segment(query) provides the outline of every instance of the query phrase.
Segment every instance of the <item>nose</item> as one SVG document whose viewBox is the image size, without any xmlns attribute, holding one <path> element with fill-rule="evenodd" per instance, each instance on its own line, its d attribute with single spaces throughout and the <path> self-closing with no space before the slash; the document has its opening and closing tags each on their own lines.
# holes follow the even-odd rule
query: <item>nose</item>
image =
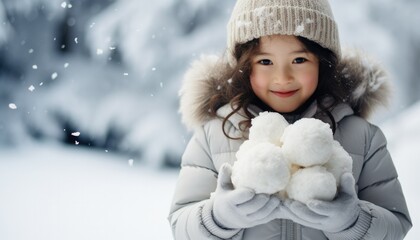
<svg viewBox="0 0 420 240">
<path fill-rule="evenodd" d="M 293 79 L 290 68 L 286 66 L 282 67 L 278 66 L 278 68 L 277 66 L 274 72 L 273 70 L 273 75 L 272 80 L 273 78 L 273 83 L 281 85 L 285 85 L 291 83 Z"/>
</svg>

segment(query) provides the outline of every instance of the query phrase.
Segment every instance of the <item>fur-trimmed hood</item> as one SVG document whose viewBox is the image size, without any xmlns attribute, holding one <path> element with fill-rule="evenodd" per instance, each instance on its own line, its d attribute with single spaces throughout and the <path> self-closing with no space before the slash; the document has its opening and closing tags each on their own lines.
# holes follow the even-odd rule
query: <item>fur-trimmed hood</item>
<svg viewBox="0 0 420 240">
<path fill-rule="evenodd" d="M 367 119 L 378 106 L 387 104 L 390 96 L 390 89 L 387 75 L 383 68 L 376 62 L 360 52 L 347 50 L 345 51 L 337 69 L 338 74 L 337 78 L 341 83 L 343 89 L 346 94 L 345 98 L 346 103 L 352 108 L 355 114 L 363 118 Z M 223 87 L 220 83 L 224 81 L 231 81 L 222 79 L 231 69 L 227 61 L 219 57 L 212 55 L 206 55 L 195 61 L 185 75 L 182 87 L 179 93 L 180 97 L 180 112 L 182 116 L 182 121 L 190 130 L 200 126 L 213 118 L 209 111 L 209 102 L 211 97 L 223 91 Z"/>
</svg>

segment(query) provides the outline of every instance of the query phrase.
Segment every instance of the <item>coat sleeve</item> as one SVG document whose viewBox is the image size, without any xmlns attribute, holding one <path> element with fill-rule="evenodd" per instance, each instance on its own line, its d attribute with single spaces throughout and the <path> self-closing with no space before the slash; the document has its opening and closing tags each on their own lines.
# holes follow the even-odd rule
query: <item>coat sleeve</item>
<svg viewBox="0 0 420 240">
<path fill-rule="evenodd" d="M 339 233 L 325 233 L 329 239 L 349 239 L 382 240 L 380 239 L 392 240 L 403 239 L 412 226 L 403 192 L 398 177 L 397 173 L 390 155 L 386 147 L 386 140 L 381 130 L 377 126 L 370 125 L 366 144 L 366 148 L 363 165 L 358 181 L 358 194 L 362 210 L 357 221 L 351 228 Z"/>
<path fill-rule="evenodd" d="M 204 128 L 196 130 L 194 135 L 188 144 L 182 158 L 181 168 L 178 179 L 168 219 L 171 226 L 174 239 L 182 240 L 209 239 L 241 239 L 242 231 L 239 229 L 224 229 L 219 227 L 214 221 L 212 217 L 212 199 L 210 199 L 211 193 L 215 191 L 217 183 L 217 177 L 218 173 L 214 166 L 208 142 Z"/>
</svg>

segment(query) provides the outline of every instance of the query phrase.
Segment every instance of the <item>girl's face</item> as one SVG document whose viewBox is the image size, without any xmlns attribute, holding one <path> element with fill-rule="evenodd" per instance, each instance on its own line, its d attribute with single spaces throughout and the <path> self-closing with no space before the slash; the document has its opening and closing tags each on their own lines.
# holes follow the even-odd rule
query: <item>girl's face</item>
<svg viewBox="0 0 420 240">
<path fill-rule="evenodd" d="M 255 56 L 251 59 L 252 69 L 250 77 L 251 85 L 253 91 L 262 101 L 273 109 L 278 112 L 285 113 L 291 112 L 295 110 L 309 99 L 315 91 L 318 85 L 319 61 L 315 55 L 307 51 L 296 37 L 283 35 L 275 35 L 273 36 L 260 38 L 259 50 Z"/>
</svg>

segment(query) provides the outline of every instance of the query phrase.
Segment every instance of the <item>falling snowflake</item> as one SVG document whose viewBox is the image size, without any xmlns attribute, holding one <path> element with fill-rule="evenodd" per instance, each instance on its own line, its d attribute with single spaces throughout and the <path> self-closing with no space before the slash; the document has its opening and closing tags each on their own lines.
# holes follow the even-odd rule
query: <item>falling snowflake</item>
<svg viewBox="0 0 420 240">
<path fill-rule="evenodd" d="M 129 166 L 133 166 L 134 160 L 133 159 L 129 159 L 128 162 Z"/>
<path fill-rule="evenodd" d="M 314 23 L 314 20 L 307 18 L 306 21 L 307 24 Z"/>
<path fill-rule="evenodd" d="M 126 76 L 130 75 L 127 73 L 122 74 L 125 76 Z"/>
<path fill-rule="evenodd" d="M 264 17 L 267 12 L 267 8 L 265 7 L 258 7 L 260 8 L 256 8 L 254 11 L 255 15 L 259 17 Z"/>
<path fill-rule="evenodd" d="M 227 81 L 229 85 L 230 84 L 232 83 L 232 79 L 228 79 Z"/>
<path fill-rule="evenodd" d="M 34 49 L 30 48 L 32 49 L 29 49 L 28 53 L 31 54 L 34 52 Z"/>
<path fill-rule="evenodd" d="M 37 65 L 33 65 L 32 68 L 34 69 L 38 69 L 38 66 Z"/>
<path fill-rule="evenodd" d="M 62 2 L 61 5 L 62 8 L 66 8 L 67 7 L 67 3 L 66 2 Z"/>
<path fill-rule="evenodd" d="M 29 91 L 33 92 L 35 89 L 36 88 L 32 85 L 30 85 L 28 89 Z"/>
<path fill-rule="evenodd" d="M 302 24 L 298 26 L 297 25 L 295 32 L 295 34 L 299 34 L 302 33 L 305 29 L 304 25 Z"/>
<path fill-rule="evenodd" d="M 65 63 L 64 66 L 64 68 L 67 68 L 69 65 L 69 63 Z"/>
<path fill-rule="evenodd" d="M 58 73 L 56 72 L 55 72 L 51 75 L 51 79 L 54 80 L 58 77 Z"/>
<path fill-rule="evenodd" d="M 80 132 L 75 132 L 71 133 L 72 136 L 76 136 L 76 137 L 80 136 Z"/>
<path fill-rule="evenodd" d="M 152 71 L 156 71 L 156 68 L 154 67 L 153 66 Z"/>
<path fill-rule="evenodd" d="M 237 29 L 238 28 L 249 27 L 253 24 L 252 23 L 251 21 L 238 21 L 236 24 Z"/>
<path fill-rule="evenodd" d="M 160 82 L 160 87 L 163 88 L 163 82 Z"/>
<path fill-rule="evenodd" d="M 102 55 L 103 54 L 103 50 L 101 49 L 97 49 L 96 54 L 98 55 Z"/>
<path fill-rule="evenodd" d="M 10 103 L 9 106 L 9 108 L 14 110 L 17 109 L 17 108 L 16 104 L 12 103 Z"/>
<path fill-rule="evenodd" d="M 77 45 L 78 43 L 78 39 L 77 36 L 74 40 Z"/>
<path fill-rule="evenodd" d="M 75 145 L 79 145 L 79 142 L 77 141 L 75 141 Z"/>
</svg>

